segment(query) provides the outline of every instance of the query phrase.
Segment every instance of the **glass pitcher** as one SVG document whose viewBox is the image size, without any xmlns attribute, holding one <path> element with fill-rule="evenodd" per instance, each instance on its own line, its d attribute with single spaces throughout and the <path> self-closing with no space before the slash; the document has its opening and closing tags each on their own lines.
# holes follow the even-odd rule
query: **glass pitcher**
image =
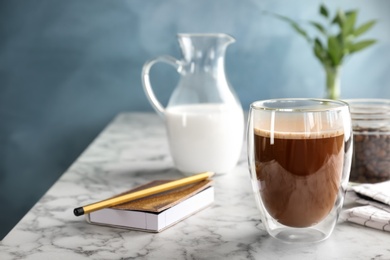
<svg viewBox="0 0 390 260">
<path fill-rule="evenodd" d="M 230 171 L 237 163 L 241 153 L 244 133 L 244 119 L 243 112 L 240 102 L 225 76 L 224 59 L 227 46 L 236 40 L 227 34 L 178 34 L 178 40 L 184 57 L 180 60 L 170 56 L 161 56 L 145 63 L 142 73 L 142 82 L 146 96 L 157 113 L 164 118 L 167 130 L 170 150 L 176 168 L 187 175 L 205 171 L 212 171 L 216 173 L 225 173 Z M 180 75 L 180 79 L 169 100 L 167 107 L 163 107 L 153 92 L 149 77 L 150 68 L 157 62 L 162 62 L 173 66 Z"/>
</svg>

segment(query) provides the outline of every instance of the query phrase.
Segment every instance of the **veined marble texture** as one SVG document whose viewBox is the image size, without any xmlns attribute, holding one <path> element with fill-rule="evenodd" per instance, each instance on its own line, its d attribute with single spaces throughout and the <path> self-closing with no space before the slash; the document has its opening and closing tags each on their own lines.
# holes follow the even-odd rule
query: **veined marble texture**
<svg viewBox="0 0 390 260">
<path fill-rule="evenodd" d="M 308 245 L 292 245 L 282 243 L 268 236 L 262 226 L 251 189 L 245 149 L 237 166 L 232 172 L 214 177 L 215 183 L 215 201 L 213 205 L 166 230 L 156 234 L 88 224 L 83 217 L 76 217 L 72 214 L 74 208 L 107 198 L 141 184 L 157 179 L 173 179 L 183 177 L 173 166 L 169 151 L 163 120 L 153 113 L 125 113 L 118 115 L 74 163 L 0 243 L 0 259 L 172 259 L 390 259 L 390 238 L 388 233 L 340 221 L 329 239 L 320 243 Z"/>
</svg>

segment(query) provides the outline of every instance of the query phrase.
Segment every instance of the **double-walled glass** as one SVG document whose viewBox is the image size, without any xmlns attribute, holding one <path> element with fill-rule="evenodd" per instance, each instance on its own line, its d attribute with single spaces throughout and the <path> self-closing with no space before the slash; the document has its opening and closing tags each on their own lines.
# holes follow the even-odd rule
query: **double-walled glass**
<svg viewBox="0 0 390 260">
<path fill-rule="evenodd" d="M 267 231 L 271 236 L 286 242 L 316 242 L 321 241 L 329 237 L 335 226 L 342 207 L 350 172 L 353 145 L 352 138 L 351 119 L 348 105 L 341 101 L 316 99 L 275 99 L 255 102 L 251 104 L 248 125 L 248 159 L 253 190 L 261 215 L 261 219 Z"/>
</svg>

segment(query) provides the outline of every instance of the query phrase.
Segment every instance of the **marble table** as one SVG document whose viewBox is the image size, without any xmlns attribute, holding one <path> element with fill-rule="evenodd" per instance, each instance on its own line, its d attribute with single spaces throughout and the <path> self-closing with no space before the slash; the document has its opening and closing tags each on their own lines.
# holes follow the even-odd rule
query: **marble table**
<svg viewBox="0 0 390 260">
<path fill-rule="evenodd" d="M 92 225 L 87 223 L 83 217 L 75 217 L 72 212 L 73 208 L 106 198 L 138 185 L 157 179 L 170 179 L 183 177 L 180 173 L 174 169 L 169 153 L 163 121 L 154 113 L 122 113 L 116 117 L 84 152 L 0 243 L 0 259 L 191 259 L 390 259 L 390 233 L 340 221 L 331 237 L 324 242 L 308 245 L 292 245 L 282 243 L 268 236 L 262 226 L 251 190 L 244 148 L 238 166 L 232 172 L 215 177 L 215 203 L 210 207 L 158 234 Z"/>
</svg>

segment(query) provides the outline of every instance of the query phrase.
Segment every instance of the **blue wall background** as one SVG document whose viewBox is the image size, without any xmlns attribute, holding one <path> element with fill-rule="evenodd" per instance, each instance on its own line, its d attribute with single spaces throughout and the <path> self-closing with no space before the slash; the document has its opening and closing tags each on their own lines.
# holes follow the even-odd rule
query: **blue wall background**
<svg viewBox="0 0 390 260">
<path fill-rule="evenodd" d="M 320 1 L 306 0 L 285 1 L 279 0 L 167 0 L 132 0 L 124 1 L 92 0 L 32 0 L 28 1 L 4 0 L 0 2 L 0 203 L 3 209 L 0 215 L 0 237 L 4 236 L 57 179 L 114 116 L 121 111 L 152 111 L 142 89 L 140 77 L 142 66 L 146 60 L 164 54 L 180 57 L 180 52 L 175 35 L 180 32 L 222 32 L 230 34 L 238 41 L 229 47 L 226 56 L 226 66 L 227 74 L 246 110 L 253 100 L 283 97 L 322 97 L 324 93 L 324 75 L 322 69 L 305 42 L 283 22 L 262 14 L 262 10 L 279 13 L 301 21 L 319 20 L 317 11 Z M 375 38 L 380 41 L 372 47 L 357 54 L 345 63 L 342 75 L 342 98 L 373 97 L 390 98 L 390 1 L 386 0 L 334 0 L 325 2 L 333 12 L 338 7 L 345 9 L 356 8 L 360 10 L 358 23 L 377 18 L 379 23 L 363 38 Z M 156 93 L 162 103 L 166 103 L 177 81 L 178 77 L 172 68 L 160 65 L 151 71 Z"/>
</svg>

